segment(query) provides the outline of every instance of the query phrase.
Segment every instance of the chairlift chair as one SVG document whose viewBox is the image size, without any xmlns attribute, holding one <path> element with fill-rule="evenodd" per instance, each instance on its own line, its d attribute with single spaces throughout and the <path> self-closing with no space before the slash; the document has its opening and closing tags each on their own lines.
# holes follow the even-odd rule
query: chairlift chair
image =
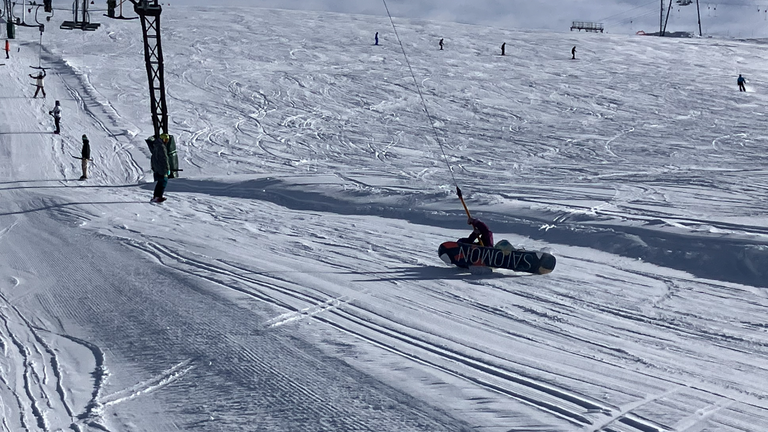
<svg viewBox="0 0 768 432">
<path fill-rule="evenodd" d="M 134 17 L 125 17 L 123 14 L 123 4 L 128 0 L 120 0 L 118 5 L 116 0 L 107 0 L 108 12 L 105 16 L 111 19 L 126 20 L 134 20 L 139 18 L 138 16 Z M 119 6 L 119 15 L 115 17 L 115 8 Z"/>
<path fill-rule="evenodd" d="M 78 3 L 79 0 L 73 0 L 73 15 L 74 19 L 71 21 L 63 21 L 59 28 L 66 30 L 72 30 L 77 29 L 85 31 L 94 31 L 100 27 L 100 23 L 94 23 L 90 22 L 90 15 L 88 12 L 88 0 L 83 0 L 82 5 L 82 19 L 79 19 L 78 14 L 79 10 Z"/>
<path fill-rule="evenodd" d="M 25 20 L 25 13 L 22 13 L 22 17 L 20 18 L 14 15 L 12 7 L 9 11 L 9 14 L 12 18 L 13 23 L 17 26 L 26 27 L 31 27 L 38 28 L 40 25 L 40 23 L 36 24 L 26 23 Z M 37 10 L 42 5 L 38 5 L 36 10 L 35 15 L 37 14 Z M 24 10 L 27 7 L 25 3 L 23 6 Z M 31 13 L 31 7 L 28 12 Z M 35 6 L 32 3 L 31 6 Z M 43 31 L 41 28 L 41 32 Z"/>
</svg>

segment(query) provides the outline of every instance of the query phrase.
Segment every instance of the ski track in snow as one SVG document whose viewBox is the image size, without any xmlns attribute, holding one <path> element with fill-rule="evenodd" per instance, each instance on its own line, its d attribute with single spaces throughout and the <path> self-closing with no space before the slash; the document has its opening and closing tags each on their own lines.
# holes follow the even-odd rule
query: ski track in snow
<svg viewBox="0 0 768 432">
<path fill-rule="evenodd" d="M 151 184 L 145 136 L 151 128 L 141 41 L 136 22 L 106 22 L 94 33 L 45 35 L 41 60 L 49 69 L 46 101 L 24 97 L 0 112 L 0 172 L 0 346 L 0 402 L 3 430 L 178 430 L 573 430 L 619 432 L 763 431 L 768 423 L 768 332 L 766 184 L 762 88 L 744 95 L 733 92 L 734 54 L 748 59 L 737 71 L 758 78 L 768 63 L 762 44 L 751 41 L 686 40 L 515 31 L 395 18 L 418 81 L 414 84 L 394 37 L 381 30 L 382 46 L 371 46 L 371 30 L 387 24 L 380 17 L 253 9 L 176 9 L 168 6 L 162 17 L 171 129 L 178 142 L 184 177 L 170 181 L 167 203 L 150 207 Z M 434 251 L 440 242 L 466 235 L 465 216 L 454 198 L 452 177 L 413 86 L 421 87 L 450 165 L 474 213 L 490 223 L 497 236 L 532 249 L 549 248 L 559 257 L 556 271 L 544 277 L 498 271 L 473 274 L 440 266 Z M 29 93 L 28 66 L 37 62 L 38 41 L 19 29 L 19 51 L 5 67 L 10 77 L 0 95 L 11 98 Z M 77 184 L 81 133 L 90 136 L 95 158 L 89 181 Z M 48 112 L 55 98 L 65 107 L 61 136 L 51 135 Z M 501 39 L 509 40 L 509 57 L 493 52 Z M 435 50 L 435 41 L 450 34 L 449 51 Z M 568 49 L 578 44 L 580 61 L 569 62 Z"/>
</svg>

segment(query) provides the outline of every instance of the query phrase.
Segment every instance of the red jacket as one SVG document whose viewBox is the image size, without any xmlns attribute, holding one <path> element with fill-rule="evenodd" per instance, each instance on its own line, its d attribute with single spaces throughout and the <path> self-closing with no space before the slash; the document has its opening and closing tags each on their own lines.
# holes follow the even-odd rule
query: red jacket
<svg viewBox="0 0 768 432">
<path fill-rule="evenodd" d="M 472 242 L 479 238 L 484 246 L 489 247 L 494 247 L 493 234 L 490 230 L 487 225 L 478 219 L 474 218 L 470 220 L 473 227 L 473 233 L 467 238 Z"/>
</svg>

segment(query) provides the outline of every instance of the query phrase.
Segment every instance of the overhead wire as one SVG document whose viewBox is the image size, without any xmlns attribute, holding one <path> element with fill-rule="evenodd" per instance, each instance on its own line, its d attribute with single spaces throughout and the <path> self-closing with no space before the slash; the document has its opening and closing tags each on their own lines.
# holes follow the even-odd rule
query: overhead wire
<svg viewBox="0 0 768 432">
<path fill-rule="evenodd" d="M 611 15 L 600 20 L 598 21 L 601 22 L 605 22 L 626 14 L 631 11 L 645 7 L 651 4 L 656 4 L 659 2 L 656 0 L 651 0 L 651 1 L 624 11 Z"/>
<path fill-rule="evenodd" d="M 423 93 L 420 88 L 414 72 L 403 44 L 400 38 L 392 16 L 388 7 L 386 0 L 382 0 L 397 40 L 399 44 L 409 70 L 416 87 L 418 93 L 424 110 L 428 119 L 436 140 L 441 150 L 443 157 L 443 159 L 451 175 L 454 185 L 458 189 L 458 185 L 453 170 L 448 162 L 448 159 L 431 115 L 425 100 Z"/>
</svg>

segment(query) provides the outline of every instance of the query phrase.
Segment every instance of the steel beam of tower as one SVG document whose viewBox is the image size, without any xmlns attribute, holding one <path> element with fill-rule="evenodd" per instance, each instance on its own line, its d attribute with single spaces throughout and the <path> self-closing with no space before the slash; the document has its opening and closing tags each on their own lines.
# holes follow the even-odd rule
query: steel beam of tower
<svg viewBox="0 0 768 432">
<path fill-rule="evenodd" d="M 168 133 L 168 119 L 164 78 L 164 70 L 160 31 L 160 17 L 162 9 L 157 0 L 130 0 L 134 5 L 134 10 L 141 19 L 143 34 L 145 61 L 149 84 L 151 103 L 152 119 L 155 137 Z"/>
<path fill-rule="evenodd" d="M 4 0 L 4 12 L 7 30 L 8 33 L 7 36 L 10 40 L 15 38 L 15 34 L 11 34 L 13 33 L 12 27 L 13 29 L 13 0 Z"/>
<path fill-rule="evenodd" d="M 702 34 L 701 21 L 701 17 L 699 5 L 699 0 L 696 0 L 697 12 L 698 21 L 699 35 L 701 38 Z"/>
</svg>

